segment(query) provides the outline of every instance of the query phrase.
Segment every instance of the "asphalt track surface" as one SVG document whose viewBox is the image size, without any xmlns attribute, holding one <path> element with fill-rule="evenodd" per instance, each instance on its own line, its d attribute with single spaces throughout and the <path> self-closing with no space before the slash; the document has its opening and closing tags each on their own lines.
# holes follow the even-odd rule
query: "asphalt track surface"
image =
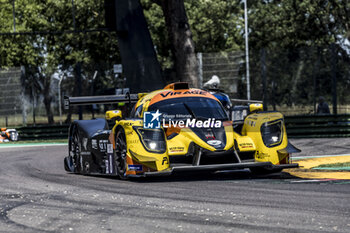
<svg viewBox="0 0 350 233">
<path fill-rule="evenodd" d="M 0 148 L 0 232 L 201 232 L 350 232 L 350 181 L 330 180 L 322 181 L 301 179 L 282 173 L 265 176 L 253 176 L 246 170 L 213 174 L 186 174 L 166 177 L 125 181 L 114 178 L 76 175 L 66 173 L 63 168 L 63 159 L 67 151 L 67 146 L 44 146 L 40 147 Z M 294 144 L 305 150 L 304 155 L 309 155 L 315 150 L 314 146 L 322 147 L 323 154 L 345 153 L 350 144 L 348 140 L 325 142 L 321 140 L 293 140 Z"/>
</svg>

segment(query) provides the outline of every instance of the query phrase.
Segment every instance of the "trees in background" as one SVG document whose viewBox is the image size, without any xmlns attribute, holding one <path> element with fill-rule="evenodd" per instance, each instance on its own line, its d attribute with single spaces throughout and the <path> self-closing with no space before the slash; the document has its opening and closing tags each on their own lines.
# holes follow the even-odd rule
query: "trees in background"
<svg viewBox="0 0 350 233">
<path fill-rule="evenodd" d="M 189 23 L 184 4 L 183 0 L 170 0 L 168 1 L 156 1 L 162 8 L 168 33 L 169 43 L 173 56 L 175 70 L 177 79 L 183 81 L 188 82 L 195 87 L 199 87 L 198 72 L 198 67 L 197 60 L 195 52 L 195 47 L 194 43 L 192 39 L 192 34 Z"/>
<path fill-rule="evenodd" d="M 29 93 L 33 87 L 36 92 L 43 94 L 49 122 L 53 121 L 50 105 L 52 100 L 50 92 L 51 76 L 59 71 L 68 77 L 73 77 L 76 63 L 82 64 L 82 82 L 87 83 L 97 69 L 99 76 L 95 83 L 95 87 L 100 89 L 114 85 L 116 81 L 109 71 L 114 63 L 120 63 L 117 41 L 113 32 L 105 32 L 60 34 L 56 32 L 71 30 L 83 31 L 87 29 L 104 27 L 104 2 L 100 0 L 75 0 L 73 6 L 71 1 L 16 0 L 16 31 L 49 31 L 57 33 L 45 35 L 32 35 L 2 36 L 0 42 L 0 67 L 25 66 L 28 75 L 25 84 Z M 248 4 L 249 22 L 249 40 L 253 66 L 260 70 L 260 49 L 265 48 L 268 52 L 267 65 L 272 64 L 275 70 L 270 70 L 269 90 L 279 89 L 289 93 L 291 97 L 298 95 L 310 96 L 307 86 L 314 85 L 303 80 L 306 74 L 313 76 L 311 65 L 320 64 L 320 70 L 331 69 L 330 57 L 324 49 L 334 43 L 338 60 L 349 61 L 349 51 L 346 46 L 350 37 L 350 3 L 344 0 L 334 1 L 322 0 L 318 1 L 272 0 L 268 1 L 264 0 L 255 1 L 249 0 Z M 197 70 L 195 52 L 212 52 L 240 50 L 244 49 L 244 22 L 242 1 L 210 0 L 184 0 L 179 1 L 169 0 L 141 0 L 159 60 L 164 70 L 172 70 L 173 76 L 167 76 L 175 80 L 189 80 L 194 83 Z M 12 1 L 0 0 L 0 32 L 13 32 Z M 261 83 L 259 70 L 252 79 L 257 97 L 261 92 Z M 339 81 L 345 81 L 349 75 L 345 69 L 345 63 L 338 64 Z M 330 79 L 323 74 L 319 74 L 317 85 L 324 87 Z M 68 89 L 78 89 L 73 78 L 65 80 Z M 286 100 L 285 96 L 278 99 L 279 93 L 274 93 L 278 101 L 288 103 L 295 100 Z M 308 53 L 302 52 L 305 47 L 320 47 Z M 323 54 L 322 59 L 318 61 L 319 53 Z M 343 89 L 349 87 L 345 85 L 338 88 Z M 91 88 L 85 88 L 88 95 Z"/>
<path fill-rule="evenodd" d="M 350 39 L 350 2 L 344 0 L 336 1 L 330 1 L 326 0 L 316 1 L 309 0 L 303 1 L 287 0 L 283 1 L 277 0 L 268 1 L 264 0 L 254 1 L 248 1 L 249 41 L 250 49 L 253 51 L 263 48 L 268 49 L 293 49 L 308 46 L 325 46 L 335 43 L 344 44 L 344 39 Z M 244 49 L 244 31 L 243 2 L 238 0 L 237 1 L 215 0 L 200 0 L 196 1 L 184 0 L 184 3 L 188 18 L 189 26 L 192 32 L 196 52 L 207 52 L 230 51 L 240 49 Z M 168 68 L 173 65 L 172 60 L 166 59 L 173 56 L 167 33 L 167 28 L 164 18 L 164 14 L 161 7 L 153 2 L 163 2 L 154 0 L 140 0 L 143 4 L 145 13 L 153 39 L 162 62 L 163 66 Z"/>
<path fill-rule="evenodd" d="M 175 77 L 167 77 L 174 80 L 189 81 L 193 83 L 197 83 L 198 75 L 198 68 L 195 53 L 198 52 L 230 51 L 242 48 L 242 29 L 244 24 L 242 16 L 242 10 L 239 2 L 219 0 L 207 0 L 192 1 L 186 0 L 178 1 L 172 0 L 168 1 L 156 0 L 141 0 L 143 5 L 146 18 L 149 24 L 149 28 L 158 54 L 158 58 L 164 69 L 173 71 Z"/>
<path fill-rule="evenodd" d="M 327 95 L 329 101 L 335 95 L 332 85 L 336 85 L 339 98 L 342 102 L 346 102 L 346 96 L 342 93 L 349 88 L 349 69 L 344 66 L 349 62 L 349 31 L 350 3 L 346 1 L 330 1 L 326 0 L 316 1 L 309 0 L 303 1 L 249 1 L 250 47 L 255 54 L 255 58 L 251 64 L 261 64 L 260 50 L 265 49 L 266 57 L 267 77 L 270 81 L 268 85 L 268 91 L 276 103 L 293 104 L 310 104 L 321 95 Z M 253 80 L 253 91 L 259 96 L 261 92 L 260 70 L 258 70 Z M 337 77 L 335 81 L 333 74 Z"/>
<path fill-rule="evenodd" d="M 43 96 L 43 102 L 45 106 L 48 122 L 53 123 L 53 117 L 51 105 L 52 100 L 51 85 L 52 75 L 59 73 L 63 76 L 70 77 L 67 81 L 67 89 L 75 90 L 78 88 L 73 78 L 75 75 L 74 70 L 77 63 L 82 63 L 82 82 L 88 83 L 96 69 L 101 79 L 96 80 L 95 86 L 106 86 L 106 81 L 113 85 L 114 79 L 110 79 L 107 70 L 111 70 L 112 65 L 121 60 L 120 59 L 117 45 L 116 36 L 108 32 L 100 32 L 84 33 L 84 30 L 104 27 L 104 5 L 103 1 L 97 0 L 84 0 L 74 1 L 74 6 L 71 1 L 58 1 L 50 0 L 46 1 L 34 0 L 15 0 L 16 27 L 16 32 L 50 32 L 52 33 L 27 35 L 3 35 L 0 41 L 1 67 L 24 66 L 26 71 L 26 78 L 24 82 L 28 96 L 32 96 L 33 91 L 39 93 Z M 13 32 L 12 7 L 12 1 L 8 1 L 1 4 L 0 8 L 0 12 L 3 17 L 0 18 L 0 32 L 4 33 Z M 81 33 L 60 33 L 65 31 L 81 31 Z M 86 94 L 91 94 L 89 90 Z"/>
<path fill-rule="evenodd" d="M 178 50 L 187 48 L 173 40 L 177 37 L 171 36 L 175 33 L 175 29 L 179 29 L 177 33 L 183 33 L 188 38 L 181 41 L 184 43 L 191 37 L 194 43 L 189 42 L 191 52 L 207 52 L 230 51 L 241 49 L 244 44 L 242 35 L 244 26 L 243 15 L 243 10 L 239 1 L 211 0 L 202 0 L 196 1 L 184 0 L 184 6 L 187 13 L 183 12 L 183 8 L 177 7 L 180 12 L 176 13 L 174 9 L 170 7 L 174 2 L 182 5 L 182 1 L 172 1 L 140 0 L 143 5 L 145 16 L 148 22 L 150 31 L 158 54 L 158 58 L 164 69 L 175 69 L 176 65 L 175 47 L 178 46 Z M 176 69 L 177 73 L 181 70 L 181 67 Z M 174 21 L 166 23 L 166 19 Z M 175 15 L 182 13 L 182 17 Z M 178 54 L 187 54 L 184 51 Z M 178 60 L 184 59 L 180 57 Z"/>
</svg>

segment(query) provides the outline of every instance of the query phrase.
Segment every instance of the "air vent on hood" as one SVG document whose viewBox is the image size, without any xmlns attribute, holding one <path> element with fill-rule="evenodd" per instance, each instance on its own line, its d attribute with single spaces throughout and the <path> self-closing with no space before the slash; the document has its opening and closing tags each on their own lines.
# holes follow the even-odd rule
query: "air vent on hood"
<svg viewBox="0 0 350 233">
<path fill-rule="evenodd" d="M 186 82 L 178 82 L 176 83 L 172 83 L 166 86 L 164 89 L 169 89 L 178 90 L 189 89 L 189 84 Z"/>
</svg>

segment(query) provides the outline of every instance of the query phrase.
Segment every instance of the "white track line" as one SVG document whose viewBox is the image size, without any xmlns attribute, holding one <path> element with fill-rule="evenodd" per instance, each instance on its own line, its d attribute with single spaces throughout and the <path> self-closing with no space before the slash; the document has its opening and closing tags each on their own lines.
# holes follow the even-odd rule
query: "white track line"
<svg viewBox="0 0 350 233">
<path fill-rule="evenodd" d="M 4 145 L 0 145 L 0 151 L 3 148 L 17 148 L 22 147 L 20 148 L 27 147 L 38 147 L 55 146 L 66 146 L 69 144 L 67 143 L 48 144 L 45 144 L 37 143 L 39 144 L 34 144 L 28 145 L 22 144 L 16 145 L 18 144 Z"/>
</svg>

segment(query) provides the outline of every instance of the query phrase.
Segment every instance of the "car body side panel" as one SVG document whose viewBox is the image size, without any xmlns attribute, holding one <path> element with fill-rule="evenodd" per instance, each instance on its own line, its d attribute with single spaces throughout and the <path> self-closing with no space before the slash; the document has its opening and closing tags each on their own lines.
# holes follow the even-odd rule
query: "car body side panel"
<svg viewBox="0 0 350 233">
<path fill-rule="evenodd" d="M 69 150 L 71 150 L 72 142 L 74 134 L 77 133 L 78 135 L 80 145 L 81 167 L 83 168 L 82 172 L 85 174 L 90 173 L 101 173 L 106 174 L 106 160 L 111 160 L 110 164 L 113 160 L 113 158 L 107 158 L 107 149 L 109 142 L 108 137 L 110 133 L 110 130 L 108 130 L 108 125 L 106 120 L 101 118 L 90 120 L 80 120 L 74 121 L 71 125 L 69 129 Z M 111 172 L 108 165 L 108 172 Z"/>
<path fill-rule="evenodd" d="M 236 149 L 240 152 L 246 152 L 255 151 L 256 149 L 256 147 L 254 141 L 248 136 L 240 136 L 240 135 L 235 138 L 236 142 Z"/>
<path fill-rule="evenodd" d="M 131 120 L 125 120 L 117 121 L 112 131 L 113 131 L 114 136 L 120 127 L 124 129 L 127 145 L 127 175 L 133 175 L 144 172 L 149 171 L 161 171 L 167 169 L 169 166 L 169 160 L 168 156 L 167 151 L 163 153 L 152 153 L 146 150 L 141 142 L 141 138 L 135 130 L 135 127 L 143 127 L 143 121 L 136 119 Z"/>
<path fill-rule="evenodd" d="M 174 137 L 168 140 L 167 141 L 167 147 L 168 155 L 171 156 L 182 155 L 186 155 L 188 152 L 189 146 L 192 141 L 187 137 L 180 133 L 181 134 L 178 134 Z"/>
<path fill-rule="evenodd" d="M 108 124 L 106 120 L 102 118 L 95 118 L 97 119 L 87 120 L 81 120 L 75 121 L 75 123 L 78 127 L 80 131 L 84 132 L 85 135 L 89 137 L 90 137 L 99 130 L 107 130 L 109 129 Z"/>
<path fill-rule="evenodd" d="M 287 147 L 288 141 L 285 126 L 283 120 L 283 115 L 278 112 L 263 112 L 261 113 L 257 113 L 249 115 L 245 119 L 242 131 L 242 135 L 250 137 L 253 140 L 256 147 L 255 158 L 255 162 L 270 162 L 274 165 L 276 165 L 288 163 L 289 159 L 289 153 L 279 153 L 278 150 L 281 150 Z M 278 121 L 282 121 L 282 138 L 280 144 L 273 147 L 267 147 L 264 143 L 262 138 L 261 129 L 262 125 L 274 121 Z"/>
</svg>

